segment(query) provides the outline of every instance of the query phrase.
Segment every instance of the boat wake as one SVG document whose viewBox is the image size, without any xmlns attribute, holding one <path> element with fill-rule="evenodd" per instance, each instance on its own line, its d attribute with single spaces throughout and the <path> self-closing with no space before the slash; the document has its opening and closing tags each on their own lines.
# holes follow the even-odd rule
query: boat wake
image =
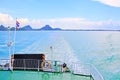
<svg viewBox="0 0 120 80">
<path fill-rule="evenodd" d="M 50 34 L 52 35 L 45 37 L 47 38 L 41 39 L 40 39 L 37 41 L 35 41 L 30 45 L 19 51 L 18 53 L 44 53 L 46 55 L 46 59 L 49 60 L 54 60 L 61 61 L 67 63 L 67 66 L 70 68 L 73 63 L 73 62 L 77 62 L 79 61 L 74 53 L 73 49 L 71 47 L 68 42 L 64 39 L 64 37 L 59 34 Z M 51 49 L 52 46 L 52 51 Z"/>
</svg>

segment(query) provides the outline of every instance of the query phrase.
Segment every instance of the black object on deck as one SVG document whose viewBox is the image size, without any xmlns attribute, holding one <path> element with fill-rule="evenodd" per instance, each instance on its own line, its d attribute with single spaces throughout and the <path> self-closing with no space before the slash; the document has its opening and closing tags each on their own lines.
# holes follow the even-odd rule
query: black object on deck
<svg viewBox="0 0 120 80">
<path fill-rule="evenodd" d="M 45 55 L 43 54 L 13 54 L 12 56 L 11 54 L 12 63 L 11 61 L 13 69 L 16 70 L 38 70 L 38 68 L 41 69 L 41 64 L 44 59 L 45 61 Z"/>
</svg>

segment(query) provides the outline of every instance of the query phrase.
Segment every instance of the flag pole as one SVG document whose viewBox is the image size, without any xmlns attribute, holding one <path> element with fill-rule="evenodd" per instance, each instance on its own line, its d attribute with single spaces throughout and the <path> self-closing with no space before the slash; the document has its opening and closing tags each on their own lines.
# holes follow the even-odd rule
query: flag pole
<svg viewBox="0 0 120 80">
<path fill-rule="evenodd" d="M 16 26 L 15 24 L 14 36 L 14 42 L 13 51 L 13 55 L 15 52 L 15 47 L 16 35 Z M 15 23 L 17 21 L 17 17 L 16 19 Z"/>
</svg>

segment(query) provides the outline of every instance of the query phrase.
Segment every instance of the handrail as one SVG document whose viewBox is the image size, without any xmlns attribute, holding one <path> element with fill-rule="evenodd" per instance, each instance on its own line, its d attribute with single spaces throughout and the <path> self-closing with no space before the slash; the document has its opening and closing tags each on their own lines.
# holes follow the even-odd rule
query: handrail
<svg viewBox="0 0 120 80">
<path fill-rule="evenodd" d="M 9 64 L 10 60 L 8 59 L 0 59 L 0 69 L 5 70 L 9 70 Z"/>
<path fill-rule="evenodd" d="M 94 79 L 95 80 L 104 80 L 103 76 L 101 74 L 94 65 L 90 65 L 90 72 L 92 76 Z"/>
<path fill-rule="evenodd" d="M 94 80 L 104 80 L 103 76 L 102 76 L 95 66 L 90 64 L 77 63 L 73 63 L 72 68 L 72 70 L 73 74 L 77 74 L 86 75 L 92 76 Z"/>
<path fill-rule="evenodd" d="M 89 75 L 90 75 L 90 66 L 87 64 L 80 63 L 78 62 L 79 63 L 74 62 L 71 66 L 73 67 L 71 69 L 72 73 L 76 74 Z"/>
</svg>

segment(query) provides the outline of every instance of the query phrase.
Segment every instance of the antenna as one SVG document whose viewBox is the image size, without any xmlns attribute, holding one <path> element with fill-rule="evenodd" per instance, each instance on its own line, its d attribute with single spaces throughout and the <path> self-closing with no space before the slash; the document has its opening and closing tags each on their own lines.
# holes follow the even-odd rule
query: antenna
<svg viewBox="0 0 120 80">
<path fill-rule="evenodd" d="M 53 48 L 54 47 L 50 46 L 51 54 L 51 61 L 53 58 Z"/>
</svg>

